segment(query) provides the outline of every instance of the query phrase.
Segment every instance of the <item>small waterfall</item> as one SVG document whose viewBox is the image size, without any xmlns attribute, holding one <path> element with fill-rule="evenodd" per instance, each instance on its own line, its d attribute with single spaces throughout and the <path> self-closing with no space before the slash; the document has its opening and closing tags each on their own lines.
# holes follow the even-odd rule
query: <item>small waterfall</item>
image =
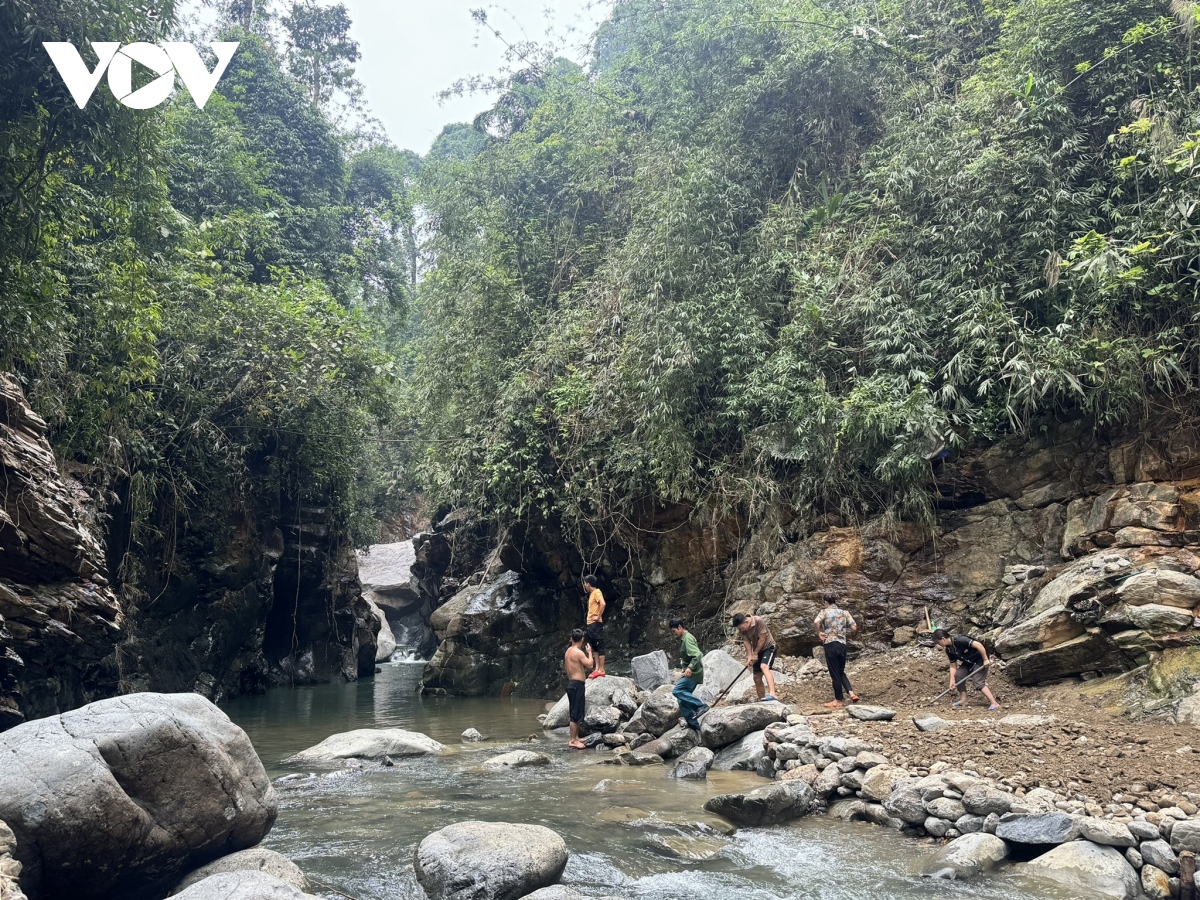
<svg viewBox="0 0 1200 900">
<path fill-rule="evenodd" d="M 425 627 L 414 628 L 403 622 L 398 621 L 392 624 L 392 629 L 396 644 L 396 648 L 389 661 L 395 663 L 424 663 L 429 662 L 420 655 L 421 644 L 424 638 Z"/>
</svg>

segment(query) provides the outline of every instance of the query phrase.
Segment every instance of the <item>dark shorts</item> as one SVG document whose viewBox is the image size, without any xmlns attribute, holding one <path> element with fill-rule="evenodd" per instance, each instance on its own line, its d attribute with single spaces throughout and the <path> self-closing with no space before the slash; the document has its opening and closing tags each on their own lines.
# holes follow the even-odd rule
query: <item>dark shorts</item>
<svg viewBox="0 0 1200 900">
<path fill-rule="evenodd" d="M 981 690 L 986 686 L 988 670 L 986 667 L 980 667 L 967 676 L 966 672 L 970 669 L 963 670 L 961 667 L 956 673 L 956 681 L 960 691 L 965 691 L 968 684 L 977 690 Z"/>
<path fill-rule="evenodd" d="M 760 669 L 770 669 L 776 657 L 776 646 L 771 646 L 763 650 L 754 662 L 751 667 L 754 672 Z"/>
<path fill-rule="evenodd" d="M 593 623 L 587 626 L 586 633 L 587 640 L 594 654 L 601 655 L 605 655 L 603 623 Z"/>
<path fill-rule="evenodd" d="M 567 687 L 567 694 L 569 706 L 569 718 L 571 722 L 578 724 L 582 723 L 585 715 L 585 681 L 570 680 Z"/>
</svg>

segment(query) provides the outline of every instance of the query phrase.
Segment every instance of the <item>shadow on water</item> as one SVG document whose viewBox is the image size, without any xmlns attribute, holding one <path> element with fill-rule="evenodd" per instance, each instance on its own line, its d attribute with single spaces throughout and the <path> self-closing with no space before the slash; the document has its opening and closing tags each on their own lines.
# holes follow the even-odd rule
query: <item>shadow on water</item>
<svg viewBox="0 0 1200 900">
<path fill-rule="evenodd" d="M 281 815 L 265 844 L 296 861 L 306 873 L 342 893 L 313 891 L 331 899 L 347 895 L 362 900 L 420 900 L 423 896 L 413 872 L 412 853 L 423 836 L 450 823 L 470 819 L 541 824 L 563 835 L 572 857 L 562 880 L 586 894 L 648 900 L 780 900 L 809 897 L 818 900 L 1005 900 L 1067 897 L 1002 876 L 977 884 L 923 881 L 915 875 L 929 847 L 884 828 L 815 818 L 772 829 L 745 829 L 726 836 L 723 823 L 703 811 L 704 802 L 715 793 L 763 786 L 766 782 L 749 773 L 712 773 L 706 782 L 674 781 L 662 767 L 635 768 L 596 766 L 601 754 L 568 752 L 564 739 L 542 736 L 535 719 L 544 707 L 538 700 L 423 697 L 418 693 L 422 663 L 387 664 L 373 680 L 271 691 L 227 702 L 223 708 L 250 736 L 272 778 L 301 775 L 278 784 Z M 446 744 L 451 753 L 436 759 L 399 760 L 394 767 L 311 770 L 283 764 L 285 758 L 339 731 L 386 726 L 420 731 Z M 555 759 L 550 767 L 490 773 L 479 766 L 488 757 L 517 747 L 539 750 Z M 473 725 L 488 738 L 482 745 L 462 744 L 460 734 Z"/>
</svg>

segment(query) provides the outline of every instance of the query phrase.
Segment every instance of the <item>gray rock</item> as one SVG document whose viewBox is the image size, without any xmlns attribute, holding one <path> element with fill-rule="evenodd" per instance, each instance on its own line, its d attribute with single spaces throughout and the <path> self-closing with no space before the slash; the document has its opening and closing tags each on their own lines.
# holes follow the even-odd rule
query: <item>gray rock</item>
<svg viewBox="0 0 1200 900">
<path fill-rule="evenodd" d="M 841 786 L 842 772 L 834 765 L 828 765 L 813 781 L 811 785 L 815 793 L 821 797 L 827 797 Z"/>
<path fill-rule="evenodd" d="M 1085 839 L 1097 844 L 1122 848 L 1131 848 L 1137 846 L 1137 842 L 1127 826 L 1121 823 L 1089 816 L 1080 820 L 1081 836 Z"/>
<path fill-rule="evenodd" d="M 963 794 L 961 803 L 967 812 L 977 815 L 986 816 L 992 814 L 1002 815 L 1010 811 L 1014 800 L 1013 795 L 979 782 L 969 787 Z"/>
<path fill-rule="evenodd" d="M 1141 870 L 1140 875 L 1140 881 L 1145 895 L 1152 900 L 1169 900 L 1175 892 L 1173 892 L 1170 884 L 1171 880 L 1166 872 L 1150 864 L 1145 864 Z"/>
<path fill-rule="evenodd" d="M 311 895 L 300 890 L 291 884 L 264 871 L 245 871 L 240 870 L 213 874 L 192 884 L 174 896 L 180 900 L 314 900 Z"/>
<path fill-rule="evenodd" d="M 376 602 L 370 592 L 364 591 L 363 599 L 367 604 L 371 614 L 379 621 L 379 628 L 376 638 L 376 648 L 375 663 L 389 661 L 397 648 L 397 643 L 384 612 Z"/>
<path fill-rule="evenodd" d="M 893 791 L 883 803 L 884 808 L 893 816 L 911 824 L 923 824 L 930 814 L 927 810 L 919 792 L 911 787 L 903 786 Z"/>
<path fill-rule="evenodd" d="M 650 695 L 634 714 L 627 727 L 630 731 L 646 732 L 657 736 L 663 734 L 678 723 L 680 712 L 678 702 L 670 692 L 662 691 Z"/>
<path fill-rule="evenodd" d="M 1128 823 L 1127 826 L 1132 835 L 1140 841 L 1149 840 L 1155 840 L 1160 838 L 1161 834 L 1158 826 L 1146 821 L 1143 819 L 1137 819 Z"/>
<path fill-rule="evenodd" d="M 913 722 L 919 731 L 926 732 L 933 732 L 945 730 L 951 728 L 951 723 L 935 715 L 925 715 L 927 716 L 913 717 Z"/>
<path fill-rule="evenodd" d="M 938 838 L 944 837 L 949 831 L 951 827 L 951 823 L 934 816 L 928 816 L 923 822 L 923 826 L 926 832 L 932 836 Z"/>
<path fill-rule="evenodd" d="M 552 762 L 551 757 L 533 751 L 515 750 L 491 758 L 482 763 L 482 768 L 495 769 L 508 769 L 549 766 Z"/>
<path fill-rule="evenodd" d="M 612 705 L 618 709 L 623 716 L 632 717 L 640 704 L 636 700 L 630 691 L 619 690 L 613 693 Z"/>
<path fill-rule="evenodd" d="M 888 799 L 899 784 L 909 782 L 909 775 L 907 770 L 899 767 L 882 765 L 874 767 L 865 773 L 861 790 L 864 798 L 878 802 L 882 802 Z"/>
<path fill-rule="evenodd" d="M 22 864 L 13 857 L 16 846 L 16 838 L 12 831 L 4 822 L 0 821 L 0 900 L 29 900 L 20 887 L 18 882 L 22 869 Z"/>
<path fill-rule="evenodd" d="M 1059 812 L 1027 815 L 1001 822 L 996 831 L 996 836 L 1010 842 L 1026 844 L 1062 844 L 1076 839 L 1080 833 L 1080 826 L 1078 820 L 1067 814 Z"/>
<path fill-rule="evenodd" d="M 1000 816 L 994 813 L 992 813 L 985 817 L 983 828 L 984 832 L 994 835 L 1000 823 Z"/>
<path fill-rule="evenodd" d="M 749 826 L 760 826 L 776 824 L 806 815 L 811 812 L 816 801 L 814 790 L 800 780 L 779 782 L 750 792 L 724 794 L 713 797 L 705 804 L 705 810 L 721 816 L 738 825 Z"/>
<path fill-rule="evenodd" d="M 522 900 L 589 900 L 585 896 L 563 885 L 559 884 L 543 888 L 525 896 Z"/>
<path fill-rule="evenodd" d="M 702 702 L 711 705 L 715 698 L 733 682 L 724 702 L 736 702 L 753 690 L 753 679 L 751 673 L 743 671 L 745 661 L 739 661 L 723 650 L 717 649 L 704 655 L 702 659 L 705 679 L 695 693 Z"/>
<path fill-rule="evenodd" d="M 299 892 L 306 892 L 309 888 L 308 881 L 297 865 L 277 852 L 259 846 L 222 857 L 188 874 L 172 891 L 172 895 L 180 893 L 189 887 L 213 875 L 231 872 L 263 872 L 286 883 Z"/>
<path fill-rule="evenodd" d="M 860 770 L 856 770 L 843 774 L 840 780 L 840 785 L 857 793 L 861 789 L 864 773 Z"/>
<path fill-rule="evenodd" d="M 875 749 L 871 744 L 856 738 L 821 738 L 818 748 L 820 754 L 829 759 L 836 761 L 848 756 L 856 757 L 858 753 L 865 751 L 871 751 Z"/>
<path fill-rule="evenodd" d="M 1053 724 L 1058 721 L 1054 715 L 1011 714 L 1003 717 L 997 723 L 1000 727 L 1033 729 L 1042 728 Z"/>
<path fill-rule="evenodd" d="M 763 703 L 759 702 L 735 707 L 720 707 L 707 713 L 701 723 L 700 735 L 702 744 L 710 749 L 717 750 L 727 746 L 753 732 L 764 730 L 767 725 L 787 719 L 788 708 L 777 702 Z"/>
<path fill-rule="evenodd" d="M 606 734 L 615 732 L 622 719 L 621 711 L 615 705 L 607 707 L 594 707 L 586 711 L 583 723 L 586 730 Z"/>
<path fill-rule="evenodd" d="M 484 736 L 479 731 L 473 727 L 471 727 L 462 732 L 461 739 L 466 742 L 480 742 L 484 740 Z"/>
<path fill-rule="evenodd" d="M 652 691 L 661 686 L 668 683 L 670 679 L 670 667 L 667 655 L 663 650 L 656 650 L 651 653 L 633 658 L 631 662 L 633 673 L 633 679 L 641 690 Z"/>
<path fill-rule="evenodd" d="M 414 854 L 414 864 L 418 880 L 430 900 L 515 900 L 557 882 L 569 860 L 566 845 L 560 836 L 543 826 L 467 821 L 448 826 L 429 835 L 421 841 Z"/>
<path fill-rule="evenodd" d="M 925 803 L 926 810 L 931 815 L 953 823 L 966 814 L 966 810 L 960 801 L 942 797 Z"/>
<path fill-rule="evenodd" d="M 228 853 L 256 846 L 271 828 L 277 813 L 276 793 L 246 734 L 213 704 L 199 695 L 138 693 L 101 701 L 61 715 L 24 723 L 0 735 L 0 817 L 16 835 L 15 858 L 25 866 L 21 883 L 30 896 L 158 900 L 192 868 Z"/>
<path fill-rule="evenodd" d="M 954 827 L 963 835 L 982 832 L 987 821 L 986 817 L 966 813 L 954 822 Z"/>
<path fill-rule="evenodd" d="M 757 731 L 749 734 L 723 749 L 716 754 L 712 767 L 716 771 L 756 771 L 759 764 L 766 756 L 763 731 Z"/>
<path fill-rule="evenodd" d="M 938 850 L 923 863 L 921 871 L 923 875 L 941 878 L 969 879 L 991 870 L 1008 856 L 1009 851 L 1005 842 L 992 835 L 981 833 L 969 833 L 957 838 Z"/>
<path fill-rule="evenodd" d="M 846 707 L 846 713 L 852 718 L 863 721 L 889 721 L 895 717 L 895 711 L 884 707 L 852 704 Z"/>
<path fill-rule="evenodd" d="M 714 755 L 711 750 L 701 747 L 695 747 L 681 756 L 670 774 L 672 778 L 693 779 L 705 779 L 709 768 L 714 764 Z"/>
<path fill-rule="evenodd" d="M 890 761 L 886 756 L 870 751 L 863 751 L 856 754 L 855 761 L 858 767 L 867 770 L 879 765 L 889 765 Z"/>
<path fill-rule="evenodd" d="M 1144 866 L 1144 861 L 1140 853 L 1135 848 L 1131 847 L 1125 850 L 1125 856 L 1127 860 L 1134 869 L 1140 870 Z"/>
<path fill-rule="evenodd" d="M 1177 822 L 1172 831 L 1170 845 L 1176 852 L 1189 851 L 1200 854 L 1200 820 L 1190 819 L 1189 820 Z"/>
<path fill-rule="evenodd" d="M 634 682 L 628 678 L 610 675 L 604 678 L 588 679 L 585 684 L 585 713 L 592 708 L 614 706 L 614 696 L 621 691 L 632 694 L 635 688 Z M 543 730 L 551 730 L 569 725 L 569 704 L 565 693 L 542 721 Z"/>
<path fill-rule="evenodd" d="M 1178 859 L 1168 843 L 1163 840 L 1143 841 L 1138 848 L 1145 864 L 1154 866 L 1170 875 L 1175 875 L 1179 873 Z"/>
<path fill-rule="evenodd" d="M 396 728 L 380 729 L 358 729 L 333 735 L 316 745 L 299 752 L 284 762 L 294 764 L 330 762 L 345 759 L 381 759 L 386 756 L 400 758 L 442 754 L 445 750 L 445 746 L 423 734 Z"/>
<path fill-rule="evenodd" d="M 671 758 L 683 755 L 700 744 L 700 737 L 698 732 L 683 725 L 678 725 L 663 734 L 660 740 L 667 742 L 666 752 L 662 754 L 665 758 Z"/>
<path fill-rule="evenodd" d="M 1138 876 L 1119 850 L 1085 841 L 1072 841 L 1055 847 L 1048 852 L 1019 867 L 1022 873 L 1051 880 L 1083 897 L 1107 900 L 1134 900 L 1138 895 L 1140 885 Z"/>
</svg>

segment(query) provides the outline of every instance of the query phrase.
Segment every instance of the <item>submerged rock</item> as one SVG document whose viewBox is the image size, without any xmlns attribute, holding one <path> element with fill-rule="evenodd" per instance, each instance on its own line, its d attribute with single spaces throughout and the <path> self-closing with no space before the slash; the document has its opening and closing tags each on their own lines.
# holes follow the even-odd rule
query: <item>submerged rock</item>
<svg viewBox="0 0 1200 900">
<path fill-rule="evenodd" d="M 1140 883 L 1137 874 L 1119 850 L 1085 841 L 1073 841 L 1062 844 L 1020 867 L 1025 874 L 1049 879 L 1085 897 L 1107 900 L 1133 900 L 1138 896 Z"/>
<path fill-rule="evenodd" d="M 480 742 L 484 740 L 484 736 L 475 727 L 470 727 L 463 732 L 460 739 L 467 742 Z"/>
<path fill-rule="evenodd" d="M 9 824 L 17 840 L 15 856 L 24 865 L 23 886 L 32 897 L 109 898 L 157 900 L 196 864 L 258 844 L 271 828 L 277 813 L 276 793 L 246 734 L 212 703 L 196 694 L 159 695 L 142 693 L 101 701 L 61 715 L 26 723 L 0 735 L 0 819 Z"/>
<path fill-rule="evenodd" d="M 490 758 L 481 765 L 490 769 L 539 767 L 550 765 L 552 761 L 549 757 L 543 754 L 531 751 L 516 750 Z"/>
<path fill-rule="evenodd" d="M 344 759 L 380 759 L 386 756 L 402 758 L 441 754 L 445 751 L 445 746 L 423 734 L 395 728 L 387 729 L 358 729 L 333 735 L 316 745 L 300 752 L 285 761 L 289 763 L 326 762 Z"/>
<path fill-rule="evenodd" d="M 811 787 L 799 780 L 781 782 L 748 792 L 729 793 L 713 797 L 705 805 L 705 810 L 722 816 L 737 825 L 759 826 L 776 824 L 804 816 L 811 812 L 816 801 L 816 795 Z"/>
<path fill-rule="evenodd" d="M 259 846 L 222 857 L 188 874 L 172 891 L 172 895 L 178 894 L 195 884 L 217 874 L 230 873 L 261 872 L 278 879 L 300 892 L 306 892 L 309 888 L 307 879 L 295 863 L 276 852 Z"/>
<path fill-rule="evenodd" d="M 430 900 L 516 900 L 558 881 L 569 859 L 564 840 L 550 829 L 534 825 L 466 821 L 448 826 L 429 835 L 421 841 L 414 854 L 414 864 L 418 880 Z"/>
<path fill-rule="evenodd" d="M 696 747 L 681 756 L 670 774 L 672 778 L 691 779 L 706 779 L 708 769 L 714 764 L 714 755 L 711 750 L 701 747 Z"/>
<path fill-rule="evenodd" d="M 967 879 L 988 871 L 1008 857 L 1009 850 L 1004 841 L 990 834 L 978 832 L 958 837 L 937 851 L 922 865 L 921 874 L 937 878 Z"/>
</svg>

